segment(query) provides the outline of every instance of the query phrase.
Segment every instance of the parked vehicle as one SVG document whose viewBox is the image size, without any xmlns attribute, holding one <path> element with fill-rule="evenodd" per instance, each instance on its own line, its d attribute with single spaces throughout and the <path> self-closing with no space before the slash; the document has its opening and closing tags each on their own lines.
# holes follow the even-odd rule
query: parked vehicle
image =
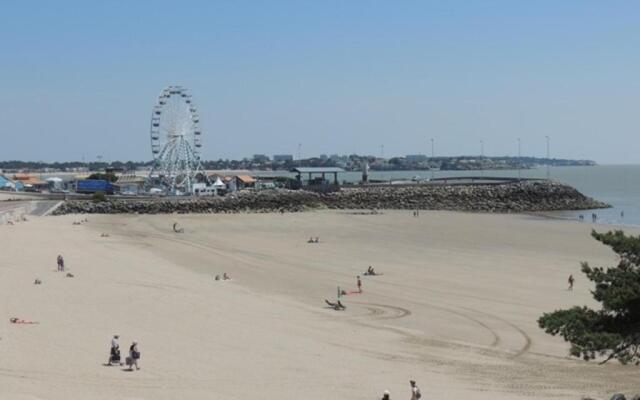
<svg viewBox="0 0 640 400">
<path fill-rule="evenodd" d="M 102 192 L 109 195 L 113 195 L 115 190 L 114 185 L 110 182 L 105 180 L 87 179 L 78 181 L 76 185 L 76 193 L 91 194 L 98 192 Z"/>
</svg>

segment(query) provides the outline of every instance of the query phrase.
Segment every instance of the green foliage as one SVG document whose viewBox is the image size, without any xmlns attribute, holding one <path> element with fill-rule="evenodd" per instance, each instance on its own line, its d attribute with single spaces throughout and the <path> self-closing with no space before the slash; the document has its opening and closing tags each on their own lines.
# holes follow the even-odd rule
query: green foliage
<svg viewBox="0 0 640 400">
<path fill-rule="evenodd" d="M 592 293 L 595 300 L 601 303 L 601 309 L 593 310 L 586 307 L 576 307 L 544 314 L 538 321 L 539 326 L 551 335 L 560 335 L 571 344 L 570 355 L 588 360 L 603 358 L 603 363 L 615 358 L 623 364 L 630 363 L 640 364 L 640 236 L 625 235 L 623 231 L 600 233 L 592 231 L 592 236 L 600 242 L 610 247 L 619 257 L 618 265 L 610 268 L 602 267 L 592 267 L 586 262 L 582 262 L 582 272 L 596 285 Z"/>
<path fill-rule="evenodd" d="M 92 201 L 97 203 L 100 202 L 106 202 L 107 200 L 105 193 L 101 191 L 96 191 L 92 196 Z"/>
<path fill-rule="evenodd" d="M 111 173 L 92 173 L 88 178 L 88 179 L 101 180 L 105 180 L 112 183 L 116 182 L 118 178 L 115 174 Z"/>
</svg>

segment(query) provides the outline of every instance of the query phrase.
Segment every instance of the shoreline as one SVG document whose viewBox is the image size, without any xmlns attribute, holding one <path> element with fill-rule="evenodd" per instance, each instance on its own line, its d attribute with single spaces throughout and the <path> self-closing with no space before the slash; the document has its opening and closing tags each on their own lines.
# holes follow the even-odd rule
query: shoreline
<svg viewBox="0 0 640 400">
<path fill-rule="evenodd" d="M 640 224 L 634 224 L 606 222 L 606 220 L 601 220 L 604 222 L 598 222 L 594 223 L 585 221 L 582 222 L 577 219 L 567 216 L 555 215 L 552 213 L 559 213 L 565 211 L 549 211 L 547 212 L 526 212 L 521 214 L 525 215 L 529 215 L 533 217 L 550 220 L 554 220 L 570 222 L 574 222 L 582 225 L 587 224 L 613 227 L 631 229 L 640 229 Z M 573 211 L 578 212 L 582 210 L 565 210 L 568 211 Z M 598 209 L 593 209 L 591 210 L 583 210 L 586 211 L 594 211 Z"/>
</svg>

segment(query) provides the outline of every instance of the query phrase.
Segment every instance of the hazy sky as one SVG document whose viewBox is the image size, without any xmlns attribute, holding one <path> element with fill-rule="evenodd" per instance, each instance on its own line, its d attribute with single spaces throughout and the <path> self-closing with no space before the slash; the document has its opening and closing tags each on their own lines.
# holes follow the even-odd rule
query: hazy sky
<svg viewBox="0 0 640 400">
<path fill-rule="evenodd" d="M 552 156 L 593 159 L 602 163 L 640 163 L 640 1 L 344 1 L 78 1 L 3 1 L 0 13 L 0 160 L 95 160 L 98 154 L 109 160 L 150 160 L 149 117 L 156 98 L 165 85 L 180 84 L 190 89 L 201 115 L 204 159 L 237 158 L 258 153 L 296 153 L 300 141 L 303 156 L 331 153 L 379 154 L 383 143 L 385 156 L 430 152 L 429 138 L 434 137 L 437 155 L 479 154 L 480 140 L 484 140 L 486 155 L 516 155 L 518 137 L 522 138 L 522 155 L 545 156 L 545 135 L 550 135 Z"/>
</svg>

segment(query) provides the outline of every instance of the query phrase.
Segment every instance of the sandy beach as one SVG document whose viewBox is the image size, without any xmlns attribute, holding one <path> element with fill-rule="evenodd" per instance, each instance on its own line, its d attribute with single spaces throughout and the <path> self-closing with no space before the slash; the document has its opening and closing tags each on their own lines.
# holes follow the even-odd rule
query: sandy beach
<svg viewBox="0 0 640 400">
<path fill-rule="evenodd" d="M 0 227 L 0 376 L 0 399 L 281 399 L 376 399 L 388 388 L 393 399 L 409 398 L 408 379 L 416 379 L 425 399 L 578 399 L 584 395 L 604 397 L 615 392 L 640 393 L 639 368 L 611 363 L 603 366 L 569 358 L 566 343 L 539 330 L 536 320 L 544 312 L 576 305 L 595 305 L 588 290 L 592 287 L 580 272 L 580 260 L 603 266 L 615 264 L 614 254 L 589 236 L 592 224 L 510 215 L 423 212 L 415 219 L 410 212 L 386 211 L 379 215 L 326 211 L 292 214 L 88 216 L 88 223 L 72 225 L 86 216 L 41 217 Z M 123 355 L 133 340 L 139 342 L 141 370 L 130 372 L 119 366 L 105 367 L 112 335 L 119 334 Z M 346 311 L 327 309 L 323 299 L 335 300 L 338 286 L 349 292 L 356 290 L 356 279 L 370 264 L 384 276 L 362 277 L 363 293 L 341 297 Z M 71 279 L 56 271 L 56 255 L 63 254 Z M 568 274 L 576 276 L 575 291 L 565 290 Z M 10 324 L 11 316 L 39 323 L 35 324 Z M 228 272 L 231 281 L 214 281 L 214 275 Z M 186 231 L 177 235 L 171 229 L 175 221 Z M 306 243 L 310 236 L 321 238 L 318 244 Z"/>
</svg>

